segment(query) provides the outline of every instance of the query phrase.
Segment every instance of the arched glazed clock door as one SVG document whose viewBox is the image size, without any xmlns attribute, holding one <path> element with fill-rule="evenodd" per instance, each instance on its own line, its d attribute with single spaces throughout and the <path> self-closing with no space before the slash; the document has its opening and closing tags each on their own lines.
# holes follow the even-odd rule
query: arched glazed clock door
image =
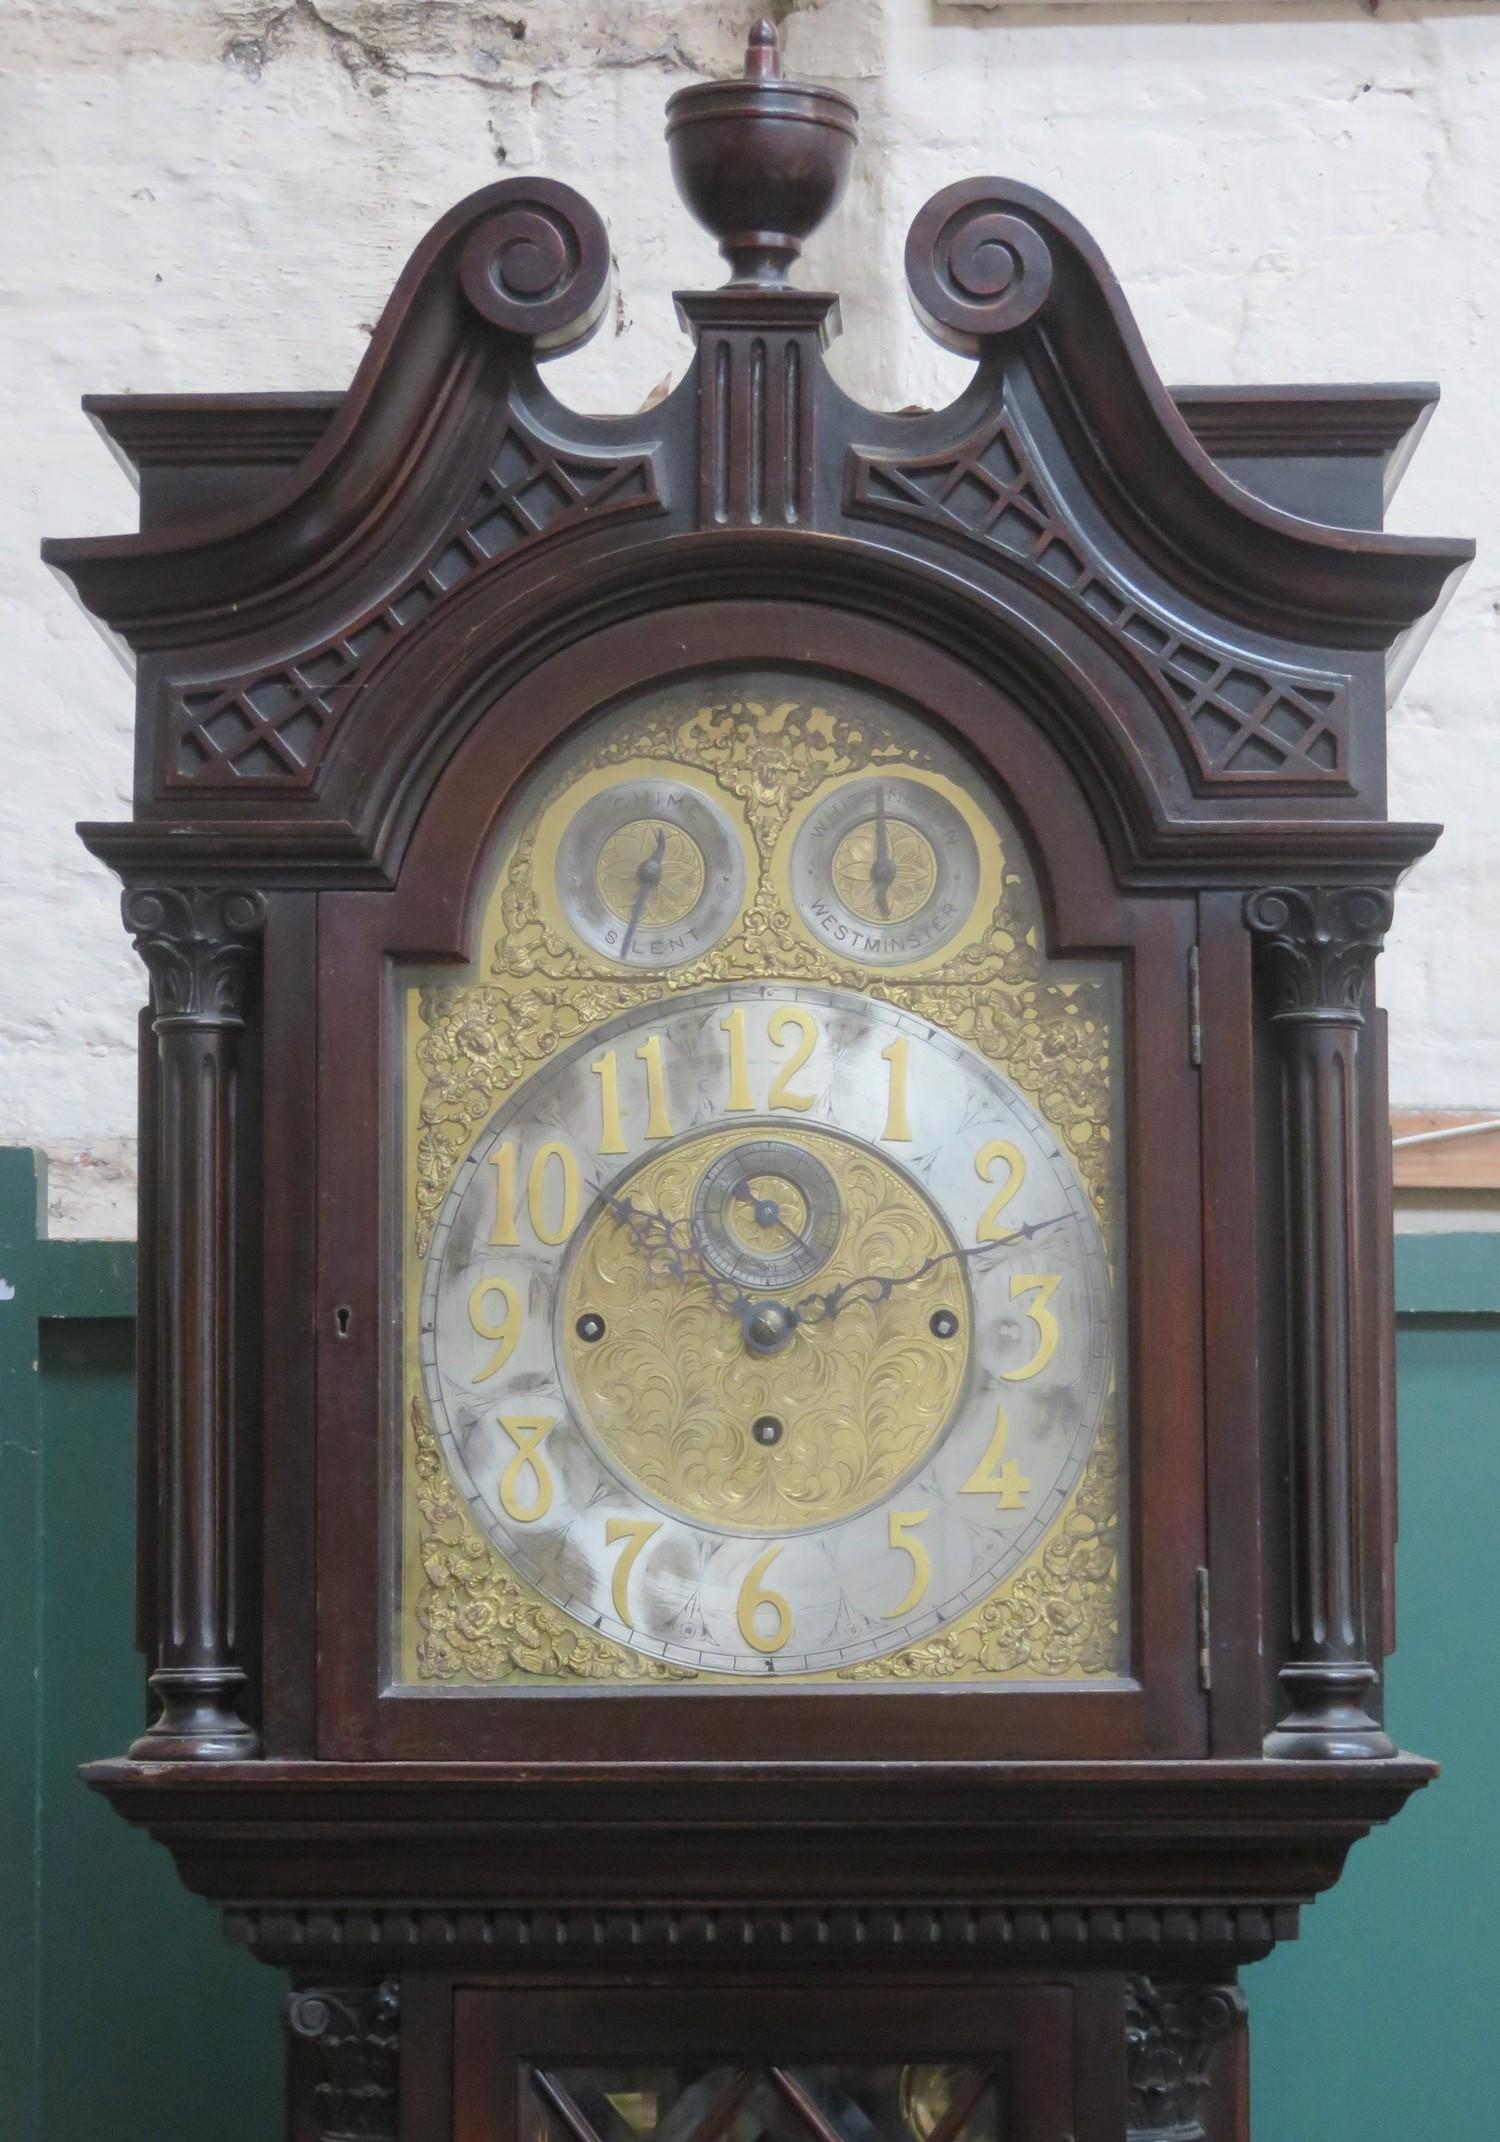
<svg viewBox="0 0 1500 2142">
<path fill-rule="evenodd" d="M 1192 1601 L 1203 1541 L 1201 1357 L 1190 1338 L 1202 1251 L 1187 985 L 1193 902 L 1121 899 L 1086 801 L 1044 720 L 914 635 L 797 604 L 722 601 L 606 631 L 491 700 L 431 796 L 394 895 L 327 900 L 320 979 L 322 1168 L 320 1567 L 336 1598 L 322 1660 L 321 1750 L 579 1752 L 602 1731 L 621 1754 L 711 1739 L 740 1755 L 1201 1752 L 1206 1740 Z M 892 1710 L 892 1690 L 942 1697 Z"/>
</svg>

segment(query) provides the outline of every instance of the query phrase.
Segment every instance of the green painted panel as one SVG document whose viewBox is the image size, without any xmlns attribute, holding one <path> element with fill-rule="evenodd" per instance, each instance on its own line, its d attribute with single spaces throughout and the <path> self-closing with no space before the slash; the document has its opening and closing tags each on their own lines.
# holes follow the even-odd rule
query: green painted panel
<svg viewBox="0 0 1500 2142">
<path fill-rule="evenodd" d="M 163 1850 L 124 1823 L 75 1777 L 79 1762 L 121 1751 L 140 1728 L 142 1665 L 131 1647 L 133 1584 L 133 1400 L 129 1325 L 86 1322 L 43 1325 L 43 1655 L 45 1671 L 40 1759 L 43 1887 L 39 1985 L 41 2018 L 41 2142 L 107 2134 L 113 2142 L 163 2142 L 163 2137 L 213 2137 L 215 2142 L 271 2142 L 282 2130 L 281 1977 L 225 1944 L 219 1914 L 181 1888 Z"/>
<path fill-rule="evenodd" d="M 1500 1841 L 1494 1821 L 1494 1779 L 1500 1772 L 1500 1692 L 1495 1665 L 1492 1520 L 1500 1499 L 1500 1315 L 1475 1313 L 1486 1292 L 1495 1305 L 1496 1236 L 1455 1236 L 1398 1249 L 1398 1374 L 1402 1516 L 1398 1563 L 1399 1649 L 1388 1670 L 1388 1716 L 1402 1744 L 1441 1760 L 1445 1775 L 1416 1797 L 1395 1823 L 1354 1848 L 1341 1883 L 1305 1915 L 1303 1936 L 1245 1975 L 1251 2010 L 1256 2142 L 1391 2142 L 1422 2135 L 1448 2142 L 1494 2142 L 1496 1970 L 1491 1915 L 1500 1875 Z"/>
<path fill-rule="evenodd" d="M 0 2102 L 7 2142 L 275 2142 L 284 2130 L 280 2012 L 285 1980 L 225 1944 L 218 1915 L 181 1888 L 163 1851 L 117 1818 L 75 1775 L 80 1762 L 124 1750 L 143 1720 L 143 1666 L 132 1649 L 134 1528 L 133 1255 L 128 1246 L 37 1241 L 36 1218 L 45 1181 L 32 1154 L 0 1150 L 0 1619 L 0 1840 Z"/>
<path fill-rule="evenodd" d="M 1485 1234 L 1448 1234 L 1399 1237 L 1397 1242 L 1396 1295 L 1398 1315 L 1500 1315 L 1500 1232 Z"/>
</svg>

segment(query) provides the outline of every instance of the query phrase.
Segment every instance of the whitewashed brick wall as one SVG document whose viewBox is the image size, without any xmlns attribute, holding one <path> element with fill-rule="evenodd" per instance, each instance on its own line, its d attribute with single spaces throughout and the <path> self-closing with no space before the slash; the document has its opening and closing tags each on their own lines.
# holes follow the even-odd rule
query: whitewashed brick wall
<svg viewBox="0 0 1500 2142">
<path fill-rule="evenodd" d="M 76 406 L 81 392 L 342 387 L 407 250 L 450 202 L 501 173 L 543 169 L 581 184 L 608 218 L 619 265 L 613 321 L 590 348 L 552 368 L 553 388 L 585 409 L 632 408 L 686 362 L 669 292 L 721 276 L 711 245 L 675 204 L 660 134 L 665 95 L 696 75 L 734 71 L 750 11 L 713 0 L 504 0 L 501 6 L 390 0 L 7 0 L 0 113 L 0 468 L 0 1139 L 41 1142 L 55 1157 L 55 1223 L 62 1232 L 130 1232 L 134 1019 L 143 983 L 116 918 L 116 887 L 73 840 L 72 820 L 127 811 L 131 690 L 111 654 L 35 557 L 41 534 L 106 532 L 132 524 L 132 494 Z M 1398 1104 L 1500 1105 L 1500 122 L 1500 8 L 1490 0 L 1200 6 L 950 6 L 939 0 L 824 0 L 779 12 L 789 69 L 845 88 L 865 113 L 857 178 L 806 271 L 844 291 L 845 338 L 833 361 L 849 391 L 887 407 L 947 398 L 965 371 L 925 342 L 906 309 L 899 270 L 906 226 L 926 195 L 956 176 L 994 171 L 1040 185 L 1079 215 L 1105 246 L 1169 381 L 1441 378 L 1445 400 L 1399 495 L 1392 523 L 1405 531 L 1477 534 L 1482 554 L 1395 710 L 1393 809 L 1449 825 L 1442 848 L 1407 882 L 1385 971 Z"/>
</svg>

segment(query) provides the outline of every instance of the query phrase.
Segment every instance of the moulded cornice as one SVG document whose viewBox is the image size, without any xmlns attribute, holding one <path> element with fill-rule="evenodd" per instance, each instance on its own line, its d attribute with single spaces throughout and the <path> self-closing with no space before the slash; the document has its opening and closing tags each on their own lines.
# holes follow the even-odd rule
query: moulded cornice
<svg viewBox="0 0 1500 2142">
<path fill-rule="evenodd" d="M 1181 1955 L 1249 1960 L 1295 1930 L 1297 1909 L 1335 1881 L 1350 1847 L 1435 1775 L 1434 1765 L 1409 1756 L 1378 1763 L 1173 1762 L 701 1764 L 93 1763 L 82 1774 L 120 1812 L 169 1848 L 188 1887 L 229 1911 L 231 1931 L 265 1955 L 290 1962 L 342 1952 L 504 1956 L 523 1947 L 533 1967 L 545 1951 L 559 1969 L 608 1951 L 701 1950 L 754 1967 L 757 1952 L 847 1952 L 851 1961 L 972 1970 L 977 1958 L 1067 1957 L 1073 1964 Z"/>
<path fill-rule="evenodd" d="M 1381 496 L 1388 505 L 1440 401 L 1440 388 L 1430 381 L 1379 385 L 1306 383 L 1286 386 L 1176 386 L 1169 390 L 1173 402 L 1201 447 L 1215 457 L 1370 458 L 1381 463 Z"/>
<path fill-rule="evenodd" d="M 827 535 L 810 545 L 791 531 L 684 532 L 649 544 L 597 527 L 564 582 L 548 557 L 537 557 L 497 583 L 478 574 L 377 660 L 361 684 L 358 717 L 340 722 L 321 766 L 318 793 L 289 798 L 246 793 L 184 798 L 186 810 L 165 801 L 130 824 L 81 826 L 90 849 L 131 880 L 187 881 L 204 869 L 234 870 L 249 882 L 389 884 L 398 876 L 407 843 L 441 770 L 495 697 L 571 646 L 645 619 L 657 666 L 700 667 L 725 640 L 717 625 L 708 646 L 691 653 L 693 611 L 705 605 L 777 603 L 790 630 L 788 606 L 806 605 L 808 619 L 860 613 L 958 659 L 1027 706 L 1062 746 L 1093 800 L 1121 882 L 1143 887 L 1183 881 L 1252 886 L 1270 874 L 1337 875 L 1352 867 L 1391 883 L 1434 842 L 1438 829 L 1355 814 L 1331 818 L 1324 797 L 1306 797 L 1300 818 L 1277 797 L 1244 798 L 1231 816 L 1217 796 L 1197 797 L 1164 730 L 1162 696 L 1147 670 L 1132 670 L 1128 650 L 1091 635 L 1048 582 L 975 584 L 930 543 L 906 547 Z M 797 645 L 817 639 L 798 624 Z"/>
<path fill-rule="evenodd" d="M 1387 503 L 1441 396 L 1435 383 L 1364 385 L 1301 383 L 1284 386 L 1257 385 L 1173 386 L 1167 390 L 1199 444 L 1213 457 L 1379 458 Z M 273 392 L 255 394 L 96 394 L 83 397 L 82 407 L 133 479 L 147 469 L 171 466 L 209 469 L 230 462 L 287 468 L 304 458 L 324 436 L 346 397 L 343 391 Z"/>
<path fill-rule="evenodd" d="M 96 394 L 83 397 L 82 408 L 131 478 L 159 467 L 216 467 L 228 463 L 264 464 L 268 469 L 295 466 L 324 438 L 346 398 L 343 393 L 273 392 L 258 394 Z"/>
</svg>

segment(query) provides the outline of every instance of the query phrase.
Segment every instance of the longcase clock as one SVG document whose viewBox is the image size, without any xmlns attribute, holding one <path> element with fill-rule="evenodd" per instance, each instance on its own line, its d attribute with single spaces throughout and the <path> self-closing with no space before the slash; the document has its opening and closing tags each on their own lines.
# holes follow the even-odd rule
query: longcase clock
<svg viewBox="0 0 1500 2142">
<path fill-rule="evenodd" d="M 288 1969 L 292 2134 L 451 2142 L 1244 2142 L 1246 2041 L 1236 1980 L 1432 1769 L 1398 1752 L 1382 1714 L 1394 1513 L 1383 1035 L 1370 980 L 1397 880 L 1435 834 L 1384 817 L 1385 695 L 1470 547 L 1379 533 L 1382 502 L 1436 396 L 1431 389 L 1164 390 L 1092 241 L 1040 194 L 994 178 L 947 186 L 915 218 L 906 271 L 923 326 L 976 367 L 951 407 L 895 416 L 852 403 L 823 369 L 838 300 L 788 280 L 803 241 L 838 202 L 856 147 L 849 100 L 782 77 L 773 31 L 756 26 L 742 80 L 679 91 L 667 108 L 673 174 L 732 273 L 678 303 L 697 350 L 687 377 L 647 414 L 587 419 L 550 396 L 536 367 L 589 335 L 605 307 L 610 246 L 596 211 L 555 180 L 510 178 L 454 208 L 417 250 L 346 395 L 97 398 L 91 414 L 142 480 L 141 534 L 50 545 L 49 556 L 138 662 L 135 815 L 84 836 L 125 881 L 124 916 L 152 979 L 143 1023 L 139 1619 L 152 1711 L 130 1753 L 87 1774 L 261 1958 Z"/>
</svg>

